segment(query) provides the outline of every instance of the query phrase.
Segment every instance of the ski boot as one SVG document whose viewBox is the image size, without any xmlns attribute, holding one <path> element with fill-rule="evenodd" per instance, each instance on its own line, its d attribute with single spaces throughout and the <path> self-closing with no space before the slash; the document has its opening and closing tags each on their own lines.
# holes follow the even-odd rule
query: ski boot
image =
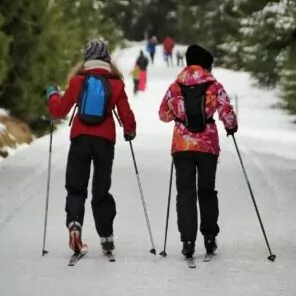
<svg viewBox="0 0 296 296">
<path fill-rule="evenodd" d="M 195 242 L 191 241 L 185 241 L 187 242 L 183 242 L 182 254 L 187 258 L 191 258 L 193 255 L 195 251 Z"/>
<path fill-rule="evenodd" d="M 81 238 L 81 232 L 82 228 L 80 223 L 75 221 L 68 223 L 69 235 L 69 246 L 74 252 L 75 253 L 80 253 L 83 246 Z"/>
<path fill-rule="evenodd" d="M 100 240 L 101 244 L 104 254 L 107 254 L 113 252 L 115 248 L 114 244 L 113 235 L 112 235 L 108 237 L 101 237 Z"/>
<path fill-rule="evenodd" d="M 204 243 L 207 254 L 215 254 L 213 253 L 217 250 L 217 246 L 215 236 L 210 235 L 206 235 L 205 237 L 204 235 Z"/>
</svg>

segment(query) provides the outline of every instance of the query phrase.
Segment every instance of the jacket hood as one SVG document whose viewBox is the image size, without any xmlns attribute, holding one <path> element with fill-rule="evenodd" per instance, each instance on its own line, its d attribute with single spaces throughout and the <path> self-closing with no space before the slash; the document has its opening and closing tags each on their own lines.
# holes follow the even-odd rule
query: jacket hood
<svg viewBox="0 0 296 296">
<path fill-rule="evenodd" d="M 215 81 L 215 79 L 212 75 L 211 73 L 204 69 L 200 66 L 196 65 L 191 65 L 193 66 L 189 66 L 185 67 L 177 77 L 176 82 L 185 85 L 191 85 L 198 84 L 210 81 Z"/>
</svg>

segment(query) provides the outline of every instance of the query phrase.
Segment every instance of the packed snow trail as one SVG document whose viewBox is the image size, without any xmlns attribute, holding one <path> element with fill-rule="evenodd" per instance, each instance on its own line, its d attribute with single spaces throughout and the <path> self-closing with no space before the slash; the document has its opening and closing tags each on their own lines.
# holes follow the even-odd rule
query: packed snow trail
<svg viewBox="0 0 296 296">
<path fill-rule="evenodd" d="M 273 252 L 278 256 L 274 264 L 267 260 L 268 253 L 232 140 L 226 137 L 223 127 L 219 124 L 222 151 L 217 174 L 217 188 L 219 192 L 221 233 L 218 238 L 218 255 L 209 263 L 203 262 L 204 250 L 201 234 L 197 241 L 197 265 L 195 269 L 189 269 L 182 258 L 175 212 L 175 185 L 173 189 L 166 258 L 160 258 L 149 253 L 151 247 L 129 145 L 123 139 L 122 132 L 118 126 L 113 176 L 112 192 L 117 202 L 117 214 L 115 225 L 116 262 L 111 264 L 102 254 L 92 218 L 89 198 L 86 203 L 86 214 L 83 232 L 83 238 L 90 248 L 87 254 L 73 269 L 67 266 L 71 253 L 67 245 L 68 239 L 64 209 L 65 198 L 64 179 L 69 141 L 69 128 L 66 124 L 53 134 L 52 171 L 47 236 L 47 248 L 49 252 L 45 257 L 41 257 L 45 199 L 49 137 L 40 138 L 32 145 L 0 163 L 0 294 L 4 296 L 64 296 L 93 295 L 110 296 L 174 295 L 269 296 L 291 296 L 296 294 L 296 231 L 295 168 L 292 161 L 292 148 L 295 143 L 295 128 L 281 111 L 269 108 L 275 101 L 273 93 L 252 88 L 247 74 L 215 68 L 214 73 L 230 93 L 239 94 L 239 132 L 236 138 L 241 151 L 254 193 Z M 131 78 L 128 74 L 141 47 L 137 46 L 120 52 L 118 64 L 124 72 L 130 101 L 138 123 L 137 137 L 133 143 L 134 149 L 157 251 L 162 251 L 171 159 L 169 153 L 173 125 L 160 122 L 158 118 L 158 107 L 165 91 L 180 69 L 176 68 L 167 68 L 163 61 L 160 47 L 157 53 L 155 64 L 149 68 L 148 91 L 133 98 Z"/>
</svg>

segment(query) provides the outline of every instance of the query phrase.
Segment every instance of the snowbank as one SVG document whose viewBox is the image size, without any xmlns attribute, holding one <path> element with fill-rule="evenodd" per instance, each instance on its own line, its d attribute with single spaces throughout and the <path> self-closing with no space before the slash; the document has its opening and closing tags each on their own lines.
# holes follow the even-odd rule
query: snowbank
<svg viewBox="0 0 296 296">
<path fill-rule="evenodd" d="M 5 110 L 1 109 L 0 122 L 0 162 L 4 158 L 19 151 L 25 147 L 32 142 L 33 138 L 32 134 L 30 130 L 26 124 L 15 118 L 11 116 Z"/>
<path fill-rule="evenodd" d="M 8 115 L 9 112 L 4 109 L 0 108 L 0 116 L 4 116 Z"/>
</svg>

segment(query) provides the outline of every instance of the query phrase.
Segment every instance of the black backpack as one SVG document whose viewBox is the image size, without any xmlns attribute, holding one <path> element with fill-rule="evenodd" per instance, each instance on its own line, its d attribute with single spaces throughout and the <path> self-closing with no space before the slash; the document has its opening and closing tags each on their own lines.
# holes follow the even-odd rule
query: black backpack
<svg viewBox="0 0 296 296">
<path fill-rule="evenodd" d="M 206 92 L 209 86 L 215 82 L 211 81 L 205 83 L 193 85 L 187 85 L 179 84 L 184 101 L 185 113 L 185 121 L 178 118 L 177 117 L 176 121 L 184 124 L 187 130 L 193 133 L 201 132 L 205 130 L 207 123 L 215 122 L 213 118 L 206 118 L 205 110 L 206 96 Z"/>
<path fill-rule="evenodd" d="M 114 78 L 110 76 L 92 75 L 86 75 L 74 110 L 70 121 L 69 125 L 71 125 L 76 109 L 78 109 L 77 115 L 82 122 L 87 125 L 98 125 L 102 123 L 106 118 L 108 114 L 107 108 L 109 100 L 111 96 L 111 86 L 108 78 Z"/>
</svg>

